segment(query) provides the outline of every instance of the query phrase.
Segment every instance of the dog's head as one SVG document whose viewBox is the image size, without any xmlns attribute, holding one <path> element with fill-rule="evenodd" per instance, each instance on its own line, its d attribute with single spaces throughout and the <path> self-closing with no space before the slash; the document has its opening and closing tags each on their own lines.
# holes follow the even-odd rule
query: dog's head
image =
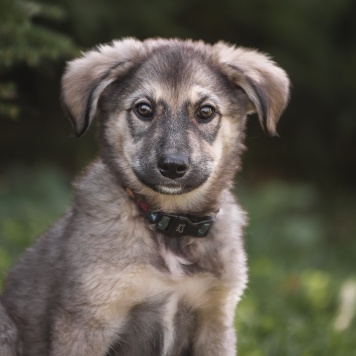
<svg viewBox="0 0 356 356">
<path fill-rule="evenodd" d="M 200 42 L 155 39 L 141 42 L 134 39 L 123 39 L 85 53 L 82 57 L 70 62 L 64 75 L 62 96 L 65 109 L 79 137 L 86 131 L 94 117 L 99 105 L 101 112 L 102 157 L 121 178 L 124 184 L 143 194 L 155 208 L 170 211 L 200 211 L 206 209 L 206 205 L 216 200 L 219 194 L 231 181 L 239 165 L 239 158 L 243 148 L 245 120 L 248 114 L 256 112 L 263 127 L 275 135 L 277 122 L 287 103 L 289 92 L 289 83 L 286 73 L 265 55 L 252 50 L 234 47 L 221 42 L 211 46 Z"/>
</svg>

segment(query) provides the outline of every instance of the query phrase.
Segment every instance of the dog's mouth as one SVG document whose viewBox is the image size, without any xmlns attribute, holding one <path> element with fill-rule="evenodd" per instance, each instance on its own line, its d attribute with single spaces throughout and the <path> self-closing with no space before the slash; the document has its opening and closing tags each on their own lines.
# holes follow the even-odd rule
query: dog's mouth
<svg viewBox="0 0 356 356">
<path fill-rule="evenodd" d="M 160 193 L 168 195 L 180 195 L 184 193 L 185 189 L 181 186 L 173 186 L 161 185 L 157 185 L 155 190 L 159 192 Z"/>
<path fill-rule="evenodd" d="M 144 184 L 156 192 L 166 195 L 181 195 L 189 192 L 193 190 L 198 188 L 202 184 L 194 185 L 174 184 L 166 184 L 162 183 L 158 184 L 148 184 L 144 182 L 143 181 Z"/>
<path fill-rule="evenodd" d="M 183 185 L 185 186 L 179 185 L 165 185 L 161 184 L 153 186 L 150 186 L 150 188 L 161 194 L 168 195 L 181 195 L 192 191 L 199 188 L 200 187 L 202 183 L 198 185 Z"/>
<path fill-rule="evenodd" d="M 199 180 L 199 182 L 194 182 L 195 184 L 191 184 L 193 182 L 189 182 L 190 184 L 186 184 L 185 182 L 162 182 L 161 179 L 158 183 L 150 181 L 141 176 L 137 175 L 137 177 L 140 181 L 143 184 L 147 187 L 158 193 L 166 195 L 182 195 L 192 191 L 200 187 L 204 183 L 206 179 L 202 180 Z"/>
<path fill-rule="evenodd" d="M 160 176 L 153 171 L 145 171 L 137 170 L 133 167 L 133 172 L 134 172 L 139 181 L 147 187 L 158 193 L 166 195 L 182 195 L 190 192 L 198 188 L 206 182 L 210 175 L 208 171 L 201 172 L 197 171 L 196 173 L 192 174 L 187 174 L 186 176 L 175 179 L 171 179 L 164 177 Z"/>
</svg>

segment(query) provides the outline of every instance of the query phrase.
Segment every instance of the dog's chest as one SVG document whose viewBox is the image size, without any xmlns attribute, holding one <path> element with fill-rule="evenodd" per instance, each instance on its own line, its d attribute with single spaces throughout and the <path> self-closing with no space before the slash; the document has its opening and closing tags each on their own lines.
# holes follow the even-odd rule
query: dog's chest
<svg viewBox="0 0 356 356">
<path fill-rule="evenodd" d="M 127 303 L 131 305 L 126 313 L 117 342 L 112 347 L 113 351 L 109 355 L 119 355 L 123 354 L 138 355 L 179 355 L 190 351 L 195 332 L 199 327 L 199 315 L 197 311 L 209 305 L 222 302 L 211 298 L 209 291 L 219 284 L 216 278 L 208 273 L 199 273 L 189 276 L 184 272 L 183 268 L 187 261 L 171 252 L 164 254 L 166 270 L 162 271 L 150 266 L 137 266 L 128 271 L 125 280 L 130 280 L 131 284 L 126 291 Z M 121 300 L 119 304 L 125 302 Z"/>
<path fill-rule="evenodd" d="M 126 322 L 115 342 L 111 347 L 111 351 L 108 356 L 131 355 L 142 356 L 140 355 L 151 356 L 187 355 L 192 353 L 193 342 L 196 328 L 198 327 L 198 320 L 196 311 L 192 307 L 182 300 L 175 294 L 160 294 L 132 307 L 125 318 Z"/>
<path fill-rule="evenodd" d="M 177 256 L 170 252 L 167 252 L 164 257 L 165 264 L 167 268 L 168 272 L 173 280 L 178 280 L 182 278 L 184 279 L 185 278 L 185 274 L 184 270 L 185 266 L 190 266 L 191 264 L 190 262 L 182 257 Z"/>
</svg>

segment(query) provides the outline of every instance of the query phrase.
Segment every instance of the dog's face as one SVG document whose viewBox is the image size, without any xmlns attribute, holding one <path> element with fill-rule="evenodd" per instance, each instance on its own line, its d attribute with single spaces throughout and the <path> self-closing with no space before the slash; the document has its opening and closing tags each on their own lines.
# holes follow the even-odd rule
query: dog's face
<svg viewBox="0 0 356 356">
<path fill-rule="evenodd" d="M 103 93 L 102 108 L 105 117 L 103 134 L 107 146 L 117 164 L 126 169 L 125 175 L 130 178 L 129 184 L 137 186 L 136 179 L 143 185 L 162 194 L 183 194 L 199 188 L 209 179 L 220 177 L 223 173 L 216 170 L 234 171 L 236 164 L 238 142 L 243 141 L 239 136 L 242 132 L 244 118 L 248 109 L 249 102 L 246 94 L 213 69 L 201 55 L 179 48 L 166 47 L 152 55 L 120 81 L 114 83 Z M 136 177 L 128 175 L 131 170 Z"/>
<path fill-rule="evenodd" d="M 174 210 L 189 210 L 205 201 L 213 200 L 230 181 L 239 165 L 239 158 L 242 151 L 246 116 L 252 112 L 257 112 L 261 121 L 271 133 L 275 133 L 275 125 L 288 99 L 288 80 L 284 72 L 265 56 L 254 51 L 233 48 L 220 43 L 213 46 L 188 41 L 166 40 L 149 40 L 144 42 L 128 39 L 87 53 L 83 58 L 70 63 L 63 80 L 63 97 L 66 108 L 79 135 L 86 130 L 95 113 L 98 102 L 102 112 L 101 122 L 102 154 L 107 163 L 119 174 L 124 184 L 144 194 L 157 209 Z"/>
</svg>

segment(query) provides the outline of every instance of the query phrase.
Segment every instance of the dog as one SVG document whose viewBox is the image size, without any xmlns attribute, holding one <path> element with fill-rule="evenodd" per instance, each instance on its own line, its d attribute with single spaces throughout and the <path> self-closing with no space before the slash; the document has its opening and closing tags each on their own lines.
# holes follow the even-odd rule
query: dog
<svg viewBox="0 0 356 356">
<path fill-rule="evenodd" d="M 266 54 L 220 42 L 211 45 L 198 41 L 171 39 L 150 39 L 143 41 L 126 38 L 90 50 L 68 64 L 62 79 L 62 103 L 78 137 L 84 134 L 98 112 L 100 155 L 74 183 L 75 193 L 73 205 L 22 257 L 6 279 L 0 307 L 0 355 L 99 356 L 154 356 L 231 356 L 236 354 L 236 337 L 233 323 L 235 308 L 247 284 L 247 269 L 242 237 L 245 214 L 230 191 L 243 152 L 246 120 L 250 114 L 257 113 L 262 127 L 272 135 L 276 134 L 276 125 L 289 99 L 289 80 L 284 70 L 279 68 Z"/>
</svg>

